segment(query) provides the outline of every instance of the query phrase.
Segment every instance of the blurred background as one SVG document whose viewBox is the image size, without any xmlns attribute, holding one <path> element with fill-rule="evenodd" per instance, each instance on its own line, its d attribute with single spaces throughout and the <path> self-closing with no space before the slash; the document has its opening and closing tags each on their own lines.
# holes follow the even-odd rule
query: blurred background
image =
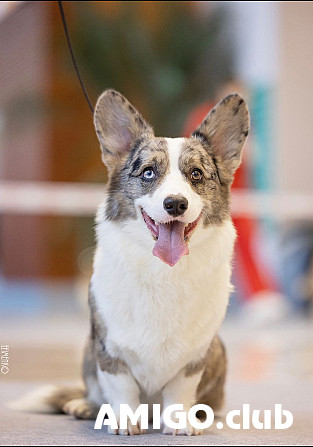
<svg viewBox="0 0 313 447">
<path fill-rule="evenodd" d="M 176 136 L 189 135 L 213 106 L 228 93 L 237 91 L 246 98 L 251 112 L 252 131 L 245 149 L 244 160 L 234 182 L 233 215 L 238 234 L 234 276 L 236 291 L 231 301 L 231 310 L 237 311 L 254 301 L 264 302 L 271 297 L 269 313 L 290 311 L 306 315 L 310 312 L 313 296 L 313 160 L 312 139 L 313 91 L 312 87 L 313 5 L 304 3 L 178 2 L 65 2 L 65 11 L 78 64 L 93 103 L 105 88 L 112 87 L 122 92 L 154 126 L 157 135 Z M 106 170 L 102 164 L 90 112 L 75 75 L 60 18 L 57 2 L 1 2 L 0 17 L 0 148 L 0 292 L 7 313 L 42 313 L 60 300 L 62 307 L 74 302 L 89 280 L 94 246 L 93 217 L 106 180 Z"/>
<path fill-rule="evenodd" d="M 298 365 L 295 375 L 312 383 L 313 232 L 313 87 L 313 4 L 309 2 L 166 2 L 83 1 L 63 3 L 78 65 L 93 104 L 104 89 L 111 87 L 122 92 L 154 127 L 157 136 L 188 136 L 216 103 L 229 93 L 238 92 L 244 96 L 250 108 L 252 127 L 244 152 L 244 158 L 233 185 L 232 214 L 239 235 L 236 245 L 233 279 L 235 286 L 225 324 L 225 336 L 233 346 L 233 377 L 244 382 L 265 380 L 276 371 L 286 370 L 285 365 Z M 50 377 L 68 379 L 77 375 L 80 349 L 87 331 L 87 291 L 95 243 L 93 221 L 96 209 L 102 198 L 106 174 L 93 126 L 91 113 L 80 89 L 69 54 L 57 2 L 4 2 L 0 3 L 0 259 L 1 340 L 14 346 L 16 366 L 9 371 L 11 380 L 46 380 Z M 29 363 L 31 345 L 32 360 L 37 362 L 36 372 Z M 290 345 L 294 347 L 294 357 L 290 356 Z M 260 336 L 264 330 L 268 338 Z"/>
</svg>

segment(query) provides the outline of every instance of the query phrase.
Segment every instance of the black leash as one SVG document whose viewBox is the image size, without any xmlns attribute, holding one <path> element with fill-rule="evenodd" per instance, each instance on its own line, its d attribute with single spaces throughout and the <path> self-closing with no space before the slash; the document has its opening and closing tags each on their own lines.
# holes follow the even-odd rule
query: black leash
<svg viewBox="0 0 313 447">
<path fill-rule="evenodd" d="M 66 21 L 64 12 L 63 7 L 62 1 L 57 1 L 58 4 L 62 20 L 67 42 L 76 74 L 78 78 L 81 88 L 85 97 L 87 101 L 92 114 L 94 113 L 94 110 L 85 87 L 79 72 L 72 47 L 69 35 Z"/>
</svg>

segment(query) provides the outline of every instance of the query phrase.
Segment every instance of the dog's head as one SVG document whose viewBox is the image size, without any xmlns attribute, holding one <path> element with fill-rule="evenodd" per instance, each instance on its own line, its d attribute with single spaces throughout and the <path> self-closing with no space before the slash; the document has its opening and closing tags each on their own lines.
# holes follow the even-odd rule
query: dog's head
<svg viewBox="0 0 313 447">
<path fill-rule="evenodd" d="M 108 169 L 109 176 L 108 195 L 106 206 L 106 219 L 113 221 L 139 219 L 150 237 L 156 241 L 152 253 L 171 266 L 175 265 L 183 255 L 188 254 L 188 242 L 199 226 L 205 227 L 215 224 L 220 224 L 229 218 L 229 192 L 235 171 L 241 162 L 241 152 L 249 130 L 249 114 L 244 100 L 237 94 L 229 95 L 214 108 L 189 138 L 165 138 L 155 137 L 152 128 L 123 96 L 114 90 L 107 90 L 100 96 L 95 109 L 94 121 L 102 152 L 102 158 Z"/>
</svg>

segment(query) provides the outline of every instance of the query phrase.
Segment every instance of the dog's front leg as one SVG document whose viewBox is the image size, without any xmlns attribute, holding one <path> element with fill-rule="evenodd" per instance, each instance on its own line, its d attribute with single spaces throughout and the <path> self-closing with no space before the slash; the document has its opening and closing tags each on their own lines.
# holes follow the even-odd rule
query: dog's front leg
<svg viewBox="0 0 313 447">
<path fill-rule="evenodd" d="M 190 409 L 196 402 L 196 393 L 199 382 L 200 382 L 203 371 L 198 372 L 198 371 L 193 374 L 188 374 L 184 368 L 165 386 L 162 393 L 163 397 L 163 411 L 162 415 L 163 431 L 164 434 L 179 435 L 198 435 L 202 434 L 202 430 L 194 428 L 189 422 L 186 416 L 186 425 L 184 428 L 172 428 L 168 426 L 164 420 L 164 413 L 168 406 L 176 404 L 183 404 L 184 412 L 187 414 Z M 171 417 L 172 421 L 177 422 L 173 415 Z"/>
<path fill-rule="evenodd" d="M 146 432 L 141 427 L 141 423 L 140 418 L 135 426 L 134 426 L 128 418 L 127 428 L 120 428 L 120 404 L 128 404 L 131 410 L 135 413 L 140 403 L 139 397 L 140 393 L 139 387 L 132 375 L 127 370 L 121 371 L 123 372 L 112 373 L 102 370 L 98 367 L 97 373 L 99 382 L 105 401 L 110 404 L 117 420 L 118 429 L 113 429 L 108 425 L 108 433 L 112 434 L 129 435 L 137 435 Z"/>
</svg>

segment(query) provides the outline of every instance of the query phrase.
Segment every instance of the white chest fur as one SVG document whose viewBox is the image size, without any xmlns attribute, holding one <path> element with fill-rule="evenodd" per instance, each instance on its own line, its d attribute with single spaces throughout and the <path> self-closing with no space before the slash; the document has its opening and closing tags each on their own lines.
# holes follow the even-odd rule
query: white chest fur
<svg viewBox="0 0 313 447">
<path fill-rule="evenodd" d="M 99 312 L 106 325 L 107 331 L 106 347 L 110 355 L 119 357 L 125 360 L 135 378 L 148 393 L 154 393 L 163 387 L 183 366 L 205 354 L 211 340 L 220 326 L 225 314 L 229 298 L 231 269 L 230 264 L 235 236 L 235 231 L 230 221 L 218 226 L 207 229 L 197 229 L 197 237 L 192 238 L 190 245 L 190 254 L 184 257 L 172 268 L 166 265 L 152 255 L 153 240 L 150 235 L 146 239 L 146 232 L 138 232 L 138 221 L 129 221 L 118 224 L 105 221 L 98 225 L 98 246 L 95 258 L 92 288 Z"/>
</svg>

